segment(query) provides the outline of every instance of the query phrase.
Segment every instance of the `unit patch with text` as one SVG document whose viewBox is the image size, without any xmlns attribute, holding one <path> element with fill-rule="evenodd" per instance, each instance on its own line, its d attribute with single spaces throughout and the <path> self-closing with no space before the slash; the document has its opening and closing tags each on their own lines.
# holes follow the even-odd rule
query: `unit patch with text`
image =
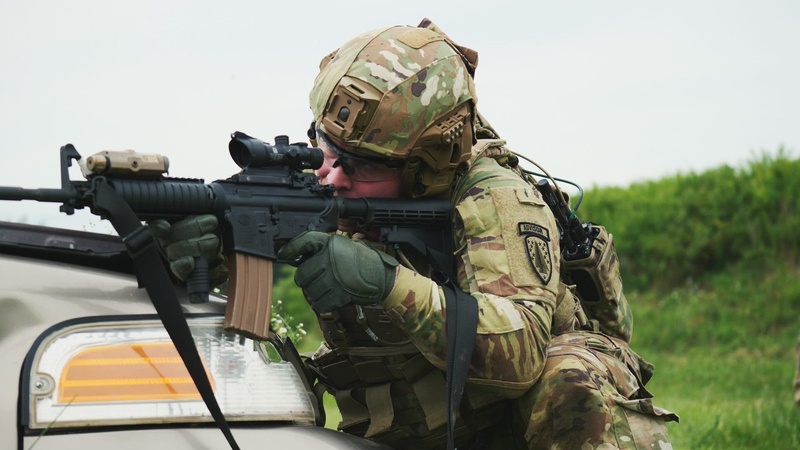
<svg viewBox="0 0 800 450">
<path fill-rule="evenodd" d="M 550 249 L 550 234 L 547 228 L 537 224 L 524 222 L 518 223 L 518 231 L 519 235 L 524 236 L 529 260 L 534 271 L 544 284 L 548 283 L 552 275 L 553 264 Z"/>
</svg>

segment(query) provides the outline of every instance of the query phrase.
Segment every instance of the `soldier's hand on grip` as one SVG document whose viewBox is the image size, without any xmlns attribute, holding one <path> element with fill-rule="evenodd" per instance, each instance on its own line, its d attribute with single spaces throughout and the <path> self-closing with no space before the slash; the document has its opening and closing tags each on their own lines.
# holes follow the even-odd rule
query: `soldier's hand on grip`
<svg viewBox="0 0 800 450">
<path fill-rule="evenodd" d="M 301 234 L 279 249 L 278 258 L 286 260 L 294 260 L 304 257 L 295 274 L 295 283 L 302 288 L 307 299 L 316 310 L 323 313 L 328 312 L 349 304 L 369 305 L 385 300 L 394 285 L 398 263 L 392 256 L 372 248 L 361 242 L 355 242 L 344 236 L 312 231 Z"/>
<path fill-rule="evenodd" d="M 195 257 L 206 257 L 209 264 L 209 276 L 213 287 L 227 280 L 228 272 L 225 259 L 221 252 L 221 241 L 217 235 L 218 221 L 214 215 L 200 215 L 185 218 L 173 223 L 160 219 L 155 220 L 148 223 L 157 241 L 168 261 L 171 272 L 182 281 L 186 281 L 195 267 Z"/>
</svg>

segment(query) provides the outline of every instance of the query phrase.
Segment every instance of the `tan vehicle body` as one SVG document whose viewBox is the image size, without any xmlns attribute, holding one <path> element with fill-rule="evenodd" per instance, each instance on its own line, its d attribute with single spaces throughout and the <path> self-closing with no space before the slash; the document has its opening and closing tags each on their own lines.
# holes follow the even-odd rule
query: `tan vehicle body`
<svg viewBox="0 0 800 450">
<path fill-rule="evenodd" d="M 116 259 L 86 264 L 80 255 L 72 258 L 70 253 L 81 248 L 83 239 L 93 240 L 97 248 L 108 247 L 110 253 L 122 248 L 117 237 L 39 227 L 0 223 L 0 353 L 4 361 L 0 373 L 0 424 L 1 448 L 16 449 L 144 449 L 223 449 L 230 448 L 223 435 L 212 423 L 182 424 L 129 425 L 124 427 L 87 427 L 71 430 L 31 430 L 24 427 L 25 420 L 21 416 L 21 403 L 27 401 L 27 388 L 21 385 L 26 357 L 43 333 L 62 322 L 104 316 L 124 318 L 133 315 L 156 315 L 146 291 L 138 288 L 136 276 L 124 273 L 125 254 L 117 254 Z M 285 448 L 343 449 L 348 448 L 383 448 L 374 443 L 310 424 L 298 424 L 284 421 L 241 424 L 231 423 L 236 441 L 242 449 Z M 193 304 L 181 293 L 182 306 L 186 314 L 224 315 L 225 300 L 215 296 L 207 303 Z M 73 265 L 70 258 L 82 263 Z M 107 266 L 108 270 L 90 265 Z"/>
</svg>

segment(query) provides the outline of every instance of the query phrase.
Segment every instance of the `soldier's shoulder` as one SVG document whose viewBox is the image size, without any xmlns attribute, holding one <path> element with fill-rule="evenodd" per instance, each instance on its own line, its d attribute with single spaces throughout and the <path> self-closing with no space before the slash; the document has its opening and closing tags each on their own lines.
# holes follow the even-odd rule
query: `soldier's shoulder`
<svg viewBox="0 0 800 450">
<path fill-rule="evenodd" d="M 473 156 L 470 166 L 460 179 L 456 187 L 456 198 L 461 200 L 476 190 L 485 191 L 492 188 L 499 187 L 530 186 L 527 182 L 515 171 L 503 164 L 503 155 L 501 151 L 505 141 L 493 141 L 491 146 L 484 147 L 482 152 L 476 152 L 473 148 Z"/>
</svg>

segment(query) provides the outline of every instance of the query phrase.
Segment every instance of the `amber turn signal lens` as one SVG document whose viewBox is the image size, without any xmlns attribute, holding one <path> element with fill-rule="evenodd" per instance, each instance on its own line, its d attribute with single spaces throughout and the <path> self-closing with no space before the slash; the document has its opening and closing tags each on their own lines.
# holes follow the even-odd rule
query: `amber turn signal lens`
<svg viewBox="0 0 800 450">
<path fill-rule="evenodd" d="M 172 342 L 153 342 L 151 343 L 139 343 L 107 345 L 82 349 L 68 361 L 61 375 L 58 398 L 61 403 L 160 400 L 199 399 L 200 395 Z M 213 384 L 213 380 L 206 369 L 207 375 Z"/>
</svg>

